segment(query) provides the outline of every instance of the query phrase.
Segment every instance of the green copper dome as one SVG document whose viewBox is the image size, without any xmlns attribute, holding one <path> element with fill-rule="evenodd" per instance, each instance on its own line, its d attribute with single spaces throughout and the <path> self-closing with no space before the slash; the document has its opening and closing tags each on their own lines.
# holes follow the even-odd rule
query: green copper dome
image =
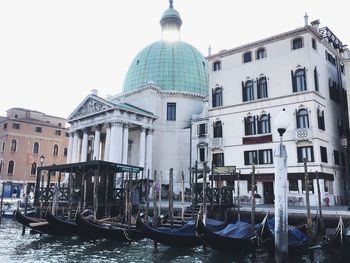
<svg viewBox="0 0 350 263">
<path fill-rule="evenodd" d="M 143 88 L 148 84 L 153 84 L 165 91 L 169 91 L 200 94 L 206 96 L 208 93 L 208 85 L 207 62 L 200 52 L 189 44 L 181 41 L 156 41 L 139 52 L 132 62 L 125 77 L 123 89 L 123 93 L 133 92 Z"/>
</svg>

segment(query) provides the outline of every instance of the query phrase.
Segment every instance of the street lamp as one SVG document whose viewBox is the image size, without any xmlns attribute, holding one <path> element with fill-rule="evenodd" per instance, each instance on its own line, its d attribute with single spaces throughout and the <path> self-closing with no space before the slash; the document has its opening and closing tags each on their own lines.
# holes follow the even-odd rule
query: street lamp
<svg viewBox="0 0 350 263">
<path fill-rule="evenodd" d="M 348 211 L 350 211 L 350 182 L 349 173 L 348 168 L 349 170 L 348 155 L 348 142 L 346 134 L 341 137 L 341 144 L 344 150 L 345 166 L 345 178 L 347 185 L 347 192 L 346 190 L 347 199 Z"/>
<path fill-rule="evenodd" d="M 40 160 L 41 168 L 45 159 L 45 156 L 43 155 L 40 156 Z"/>
<path fill-rule="evenodd" d="M 276 127 L 280 137 L 279 145 L 275 148 L 275 186 L 274 190 L 275 194 L 275 262 L 287 262 L 288 258 L 288 218 L 287 195 L 287 155 L 286 148 L 283 144 L 283 135 L 288 127 L 289 123 L 289 117 L 284 108 L 277 116 L 275 120 L 275 127 Z"/>
</svg>

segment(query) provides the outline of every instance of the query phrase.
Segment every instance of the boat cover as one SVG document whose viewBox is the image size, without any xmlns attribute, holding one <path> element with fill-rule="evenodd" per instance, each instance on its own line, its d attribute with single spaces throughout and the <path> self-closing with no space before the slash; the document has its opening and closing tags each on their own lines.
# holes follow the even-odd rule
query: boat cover
<svg viewBox="0 0 350 263">
<path fill-rule="evenodd" d="M 251 224 L 244 222 L 240 221 L 233 224 L 229 224 L 223 229 L 219 231 L 216 231 L 215 234 L 222 236 L 233 238 L 242 239 L 249 239 L 253 237 L 253 233 L 252 229 Z"/>
</svg>

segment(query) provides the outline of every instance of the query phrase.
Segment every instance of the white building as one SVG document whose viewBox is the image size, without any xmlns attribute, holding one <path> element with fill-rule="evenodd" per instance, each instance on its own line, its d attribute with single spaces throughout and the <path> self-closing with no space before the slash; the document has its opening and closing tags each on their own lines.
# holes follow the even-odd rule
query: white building
<svg viewBox="0 0 350 263">
<path fill-rule="evenodd" d="M 303 159 L 306 157 L 311 189 L 310 205 L 317 205 L 316 171 L 318 173 L 322 200 L 328 196 L 331 204 L 340 204 L 344 202 L 344 155 L 339 139 L 345 132 L 346 117 L 342 105 L 346 104 L 345 96 L 344 65 L 338 62 L 344 55 L 343 45 L 327 27 L 319 29 L 319 21 L 314 21 L 309 26 L 306 15 L 304 27 L 208 56 L 209 80 L 209 111 L 193 117 L 192 126 L 192 163 L 207 161 L 217 166 L 235 166 L 240 172 L 240 193 L 250 197 L 252 164 L 255 163 L 257 178 L 257 192 L 264 203 L 274 203 L 274 171 L 273 156 L 279 137 L 273 120 L 284 107 L 290 118 L 290 124 L 284 136 L 288 157 L 289 203 L 305 204 L 304 183 L 304 168 Z M 237 189 L 237 180 L 234 187 Z"/>
</svg>

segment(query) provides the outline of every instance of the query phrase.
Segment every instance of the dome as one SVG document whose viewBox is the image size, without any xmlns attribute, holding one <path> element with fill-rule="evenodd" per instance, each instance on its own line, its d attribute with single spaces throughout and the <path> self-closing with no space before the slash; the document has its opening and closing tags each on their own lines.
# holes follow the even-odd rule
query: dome
<svg viewBox="0 0 350 263">
<path fill-rule="evenodd" d="M 132 62 L 125 77 L 123 88 L 123 93 L 133 92 L 143 88 L 148 84 L 151 83 L 158 87 L 163 91 L 174 92 L 192 93 L 206 96 L 208 93 L 208 85 L 207 62 L 203 56 L 198 50 L 187 43 L 182 41 L 165 41 L 161 40 L 153 43 L 146 47 L 138 53 Z"/>
<path fill-rule="evenodd" d="M 174 23 L 178 25 L 179 26 L 181 26 L 182 22 L 180 15 L 175 9 L 171 8 L 170 8 L 163 12 L 160 22 L 160 23 L 162 26 L 167 23 Z"/>
</svg>

